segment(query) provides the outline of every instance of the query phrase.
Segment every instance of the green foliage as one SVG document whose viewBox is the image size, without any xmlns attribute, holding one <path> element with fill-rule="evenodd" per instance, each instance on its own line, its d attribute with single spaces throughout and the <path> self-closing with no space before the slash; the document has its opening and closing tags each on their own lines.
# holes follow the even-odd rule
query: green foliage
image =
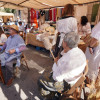
<svg viewBox="0 0 100 100">
<path fill-rule="evenodd" d="M 4 11 L 8 13 L 15 13 L 17 11 L 15 9 L 5 8 L 4 7 Z"/>
</svg>

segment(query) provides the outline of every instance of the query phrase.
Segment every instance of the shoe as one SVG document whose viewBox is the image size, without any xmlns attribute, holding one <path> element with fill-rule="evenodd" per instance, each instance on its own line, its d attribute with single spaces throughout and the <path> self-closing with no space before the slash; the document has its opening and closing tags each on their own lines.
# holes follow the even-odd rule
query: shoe
<svg viewBox="0 0 100 100">
<path fill-rule="evenodd" d="M 49 82 L 44 81 L 40 79 L 41 80 L 39 80 L 42 85 L 47 89 L 50 91 L 56 91 L 56 89 L 55 88 L 51 86 L 52 85 L 47 83 Z"/>
<path fill-rule="evenodd" d="M 12 78 L 10 78 L 7 83 L 6 86 L 11 86 L 12 83 L 14 79 Z"/>
</svg>

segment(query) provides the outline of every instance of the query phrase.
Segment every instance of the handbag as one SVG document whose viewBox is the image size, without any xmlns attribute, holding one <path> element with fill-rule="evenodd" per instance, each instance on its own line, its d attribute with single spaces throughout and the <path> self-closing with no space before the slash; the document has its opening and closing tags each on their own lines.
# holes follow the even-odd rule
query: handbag
<svg viewBox="0 0 100 100">
<path fill-rule="evenodd" d="M 92 40 L 95 38 L 91 37 L 91 34 L 88 34 L 88 35 L 81 37 L 81 41 L 82 39 L 86 45 L 86 46 L 90 46 L 91 41 L 94 41 L 95 43 L 95 40 Z M 99 45 L 99 41 L 97 41 L 93 47 L 95 47 Z"/>
</svg>

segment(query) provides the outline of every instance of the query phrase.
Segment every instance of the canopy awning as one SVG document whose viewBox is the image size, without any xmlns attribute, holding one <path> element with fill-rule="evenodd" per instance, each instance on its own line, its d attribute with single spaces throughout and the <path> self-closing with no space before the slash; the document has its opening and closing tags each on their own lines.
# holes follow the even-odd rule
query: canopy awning
<svg viewBox="0 0 100 100">
<path fill-rule="evenodd" d="M 18 9 L 22 10 L 23 8 L 24 7 L 38 9 L 50 8 L 55 7 L 59 7 L 64 6 L 64 5 L 69 3 L 74 4 L 81 4 L 95 2 L 100 2 L 100 0 L 0 0 L 0 7 L 6 7 L 14 9 Z M 10 5 L 12 6 L 9 6 Z"/>
</svg>

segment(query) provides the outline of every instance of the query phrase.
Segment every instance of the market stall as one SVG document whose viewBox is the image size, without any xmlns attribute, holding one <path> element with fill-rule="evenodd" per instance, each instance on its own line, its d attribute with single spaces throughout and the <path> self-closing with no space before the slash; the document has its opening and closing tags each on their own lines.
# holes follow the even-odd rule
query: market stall
<svg viewBox="0 0 100 100">
<path fill-rule="evenodd" d="M 80 18 L 82 16 L 87 16 L 89 21 L 89 22 L 97 24 L 96 23 L 100 20 L 100 16 L 98 8 L 99 10 L 100 8 L 99 6 L 100 4 L 99 0 L 65 0 L 67 1 L 63 0 L 47 0 L 49 1 L 43 0 L 20 0 L 16 1 L 10 0 L 3 0 L 0 2 L 3 7 L 7 7 L 11 8 L 11 7 L 15 9 L 19 9 L 17 8 L 23 9 L 25 7 L 30 8 L 32 8 L 28 10 L 30 15 L 29 21 L 30 19 L 30 25 L 34 28 L 32 29 L 37 28 L 38 30 L 39 31 L 40 29 L 40 25 L 38 24 L 42 23 L 40 24 L 48 23 L 50 26 L 51 24 L 55 26 L 55 30 L 56 28 L 56 23 L 59 18 L 61 18 L 62 12 L 65 4 L 66 4 L 70 3 L 75 5 L 75 17 L 77 20 L 79 24 Z M 43 32 L 37 32 L 39 33 L 35 32 L 29 31 L 27 35 L 26 36 L 26 44 L 31 44 L 35 46 L 44 47 L 45 43 L 43 42 L 44 40 L 40 41 L 42 40 L 37 39 L 39 35 L 43 33 Z M 96 6 L 96 11 L 99 13 L 94 13 L 95 8 Z M 53 39 L 51 39 L 50 38 L 50 42 L 51 44 L 51 40 L 53 41 Z M 56 42 L 56 37 L 55 40 Z M 34 25 L 35 23 L 35 27 Z M 54 43 L 53 44 L 54 46 Z"/>
<path fill-rule="evenodd" d="M 7 19 L 13 18 L 11 19 L 14 20 L 14 14 L 12 13 L 0 12 L 0 18 L 3 19 L 4 24 L 6 21 L 7 23 Z"/>
</svg>

